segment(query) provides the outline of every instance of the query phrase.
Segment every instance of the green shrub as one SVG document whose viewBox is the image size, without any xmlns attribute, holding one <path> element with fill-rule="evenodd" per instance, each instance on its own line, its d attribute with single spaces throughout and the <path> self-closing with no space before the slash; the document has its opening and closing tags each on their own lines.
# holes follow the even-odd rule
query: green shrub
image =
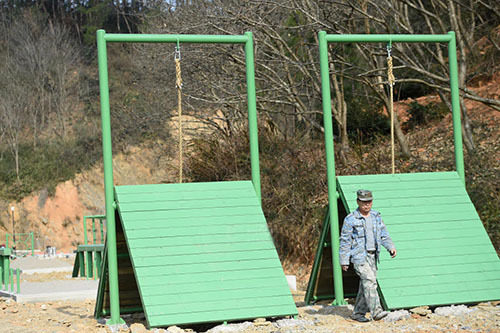
<svg viewBox="0 0 500 333">
<path fill-rule="evenodd" d="M 18 182 L 16 175 L 14 158 L 10 152 L 4 152 L 4 157 L 0 162 L 0 197 L 10 200 L 19 200 L 33 192 L 45 188 L 48 190 L 49 195 L 53 195 L 56 187 L 59 183 L 73 178 L 75 174 L 95 163 L 100 158 L 101 152 L 101 146 L 100 141 L 96 138 L 88 137 L 69 141 L 61 142 L 41 143 L 35 148 L 31 145 L 22 145 L 19 151 L 20 169 Z"/>
</svg>

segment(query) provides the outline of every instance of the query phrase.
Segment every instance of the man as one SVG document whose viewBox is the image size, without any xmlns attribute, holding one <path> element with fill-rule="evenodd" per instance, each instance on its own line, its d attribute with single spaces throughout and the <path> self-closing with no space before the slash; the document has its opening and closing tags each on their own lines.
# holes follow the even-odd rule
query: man
<svg viewBox="0 0 500 333">
<path fill-rule="evenodd" d="M 352 317 L 355 321 L 364 322 L 370 321 L 364 316 L 370 311 L 372 320 L 379 320 L 385 317 L 389 313 L 382 309 L 377 291 L 376 272 L 377 274 L 377 263 L 379 259 L 381 245 L 385 247 L 389 252 L 393 259 L 396 255 L 396 249 L 383 222 L 379 212 L 372 210 L 373 197 L 371 191 L 365 190 L 357 190 L 357 200 L 358 208 L 344 219 L 340 240 L 340 261 L 343 271 L 347 271 L 349 267 L 350 262 L 352 262 L 355 270 L 360 279 L 360 283 Z"/>
</svg>

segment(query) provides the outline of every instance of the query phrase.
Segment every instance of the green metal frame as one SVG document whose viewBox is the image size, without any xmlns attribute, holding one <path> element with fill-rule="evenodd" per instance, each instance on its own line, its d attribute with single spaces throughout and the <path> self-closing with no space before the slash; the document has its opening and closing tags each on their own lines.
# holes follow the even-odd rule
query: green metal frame
<svg viewBox="0 0 500 333">
<path fill-rule="evenodd" d="M 115 203 L 113 189 L 114 184 L 113 177 L 110 112 L 107 59 L 107 42 L 136 43 L 208 43 L 245 44 L 245 53 L 249 131 L 252 180 L 259 201 L 261 201 L 258 139 L 254 63 L 253 36 L 251 32 L 247 32 L 243 35 L 175 35 L 153 34 L 108 34 L 103 30 L 97 30 L 97 40 L 101 111 L 105 198 L 105 203 L 107 226 L 107 248 L 109 276 L 110 300 L 110 307 L 111 317 L 109 325 L 124 323 L 120 316 L 116 239 Z"/>
<path fill-rule="evenodd" d="M 446 34 L 438 35 L 373 35 L 365 34 L 339 35 L 327 34 L 324 30 L 318 33 L 319 41 L 320 65 L 322 89 L 322 103 L 324 122 L 324 130 L 327 170 L 329 209 L 329 215 L 331 231 L 332 256 L 334 276 L 334 288 L 335 296 L 334 305 L 341 305 L 345 304 L 342 279 L 342 272 L 339 260 L 339 226 L 337 200 L 339 194 L 336 190 L 333 131 L 329 74 L 328 51 L 328 43 L 392 43 L 396 42 L 417 43 L 448 43 L 448 49 L 453 127 L 454 135 L 455 165 L 458 174 L 465 186 L 465 178 L 461 127 L 457 61 L 455 32 L 451 31 Z"/>
<path fill-rule="evenodd" d="M 87 216 L 83 216 L 83 224 L 84 240 L 84 244 L 87 245 L 88 241 L 87 220 L 91 220 L 92 222 L 92 244 L 96 244 L 97 239 L 97 235 L 96 220 L 100 221 L 99 222 L 99 226 L 101 243 L 104 243 L 104 227 L 103 222 L 103 220 L 107 219 L 105 215 L 89 215 Z"/>
<path fill-rule="evenodd" d="M 26 245 L 26 249 L 27 251 L 31 251 L 31 255 L 34 256 L 34 232 L 31 232 L 27 233 L 17 233 L 13 234 L 9 233 L 6 233 L 6 247 L 15 248 L 18 250 L 17 247 L 19 243 L 24 244 Z M 17 240 L 12 242 L 11 246 L 9 246 L 9 238 L 15 239 L 17 236 Z M 26 236 L 24 239 L 20 238 L 24 236 Z"/>
</svg>

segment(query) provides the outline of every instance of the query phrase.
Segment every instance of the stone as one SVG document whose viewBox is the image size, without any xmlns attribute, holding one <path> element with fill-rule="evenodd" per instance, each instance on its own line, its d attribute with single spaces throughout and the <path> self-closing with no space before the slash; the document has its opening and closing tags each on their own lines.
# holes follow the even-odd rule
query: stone
<svg viewBox="0 0 500 333">
<path fill-rule="evenodd" d="M 207 331 L 207 333 L 211 333 L 230 332 L 241 332 L 254 326 L 252 322 L 242 322 L 244 323 L 231 324 L 223 325 L 219 325 Z"/>
<path fill-rule="evenodd" d="M 393 322 L 410 318 L 410 313 L 406 310 L 397 310 L 399 311 L 395 311 L 389 312 L 389 313 L 383 320 L 386 322 Z"/>
<path fill-rule="evenodd" d="M 426 316 L 432 313 L 428 306 L 420 306 L 422 307 L 418 307 L 410 309 L 410 312 L 414 314 L 416 314 L 422 316 Z"/>
<path fill-rule="evenodd" d="M 42 304 L 40 307 L 41 310 L 47 310 L 48 306 L 46 304 Z"/>
<path fill-rule="evenodd" d="M 468 307 L 464 305 L 460 305 L 454 306 L 456 305 L 450 305 L 452 306 L 440 307 L 436 308 L 434 312 L 438 315 L 443 316 L 462 316 L 470 313 L 471 312 L 475 311 L 475 309 L 468 308 Z"/>
<path fill-rule="evenodd" d="M 170 333 L 184 333 L 184 330 L 176 326 L 171 326 L 167 328 L 167 332 Z"/>
<path fill-rule="evenodd" d="M 140 323 L 135 323 L 131 325 L 130 328 L 129 327 L 131 333 L 144 333 L 148 332 L 148 331 L 144 325 Z"/>
<path fill-rule="evenodd" d="M 294 327 L 301 327 L 303 330 L 305 326 L 312 326 L 316 324 L 312 321 L 299 319 L 282 319 L 277 321 L 276 321 L 275 325 L 279 327 L 279 328 Z"/>
<path fill-rule="evenodd" d="M 254 321 L 254 326 L 268 326 L 272 324 L 265 319 L 267 318 L 256 318 Z"/>
</svg>

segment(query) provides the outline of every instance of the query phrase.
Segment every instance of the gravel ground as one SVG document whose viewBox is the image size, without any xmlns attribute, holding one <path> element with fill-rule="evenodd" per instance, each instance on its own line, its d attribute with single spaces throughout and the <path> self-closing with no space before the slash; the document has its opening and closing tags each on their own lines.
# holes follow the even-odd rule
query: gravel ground
<svg viewBox="0 0 500 333">
<path fill-rule="evenodd" d="M 352 306 L 342 307 L 334 307 L 326 305 L 302 306 L 298 303 L 299 315 L 297 319 L 281 319 L 273 320 L 257 319 L 253 321 L 214 326 L 171 327 L 162 329 L 152 329 L 148 331 L 145 327 L 145 321 L 142 314 L 127 315 L 123 316 L 129 327 L 118 332 L 131 332 L 135 333 L 152 332 L 162 333 L 201 332 L 217 333 L 222 332 L 240 332 L 244 333 L 257 332 L 269 333 L 322 332 L 340 331 L 345 332 L 500 332 L 500 307 L 498 302 L 488 302 L 469 307 L 461 306 L 437 308 L 431 314 L 422 315 L 429 311 L 415 311 L 422 314 L 405 312 L 401 319 L 394 321 L 385 321 L 362 323 L 355 322 L 349 319 L 351 312 Z M 0 298 L 0 323 L 1 331 L 7 333 L 62 332 L 111 332 L 110 328 L 96 321 L 93 317 L 94 301 L 73 302 L 67 301 L 25 304 L 19 304 L 4 298 Z"/>
<path fill-rule="evenodd" d="M 303 305 L 304 290 L 293 293 L 300 314 L 297 319 L 278 318 L 274 320 L 259 319 L 225 325 L 200 325 L 179 328 L 175 326 L 162 329 L 152 329 L 148 331 L 145 327 L 146 323 L 143 313 L 122 316 L 128 327 L 115 331 L 122 332 L 143 333 L 147 332 L 164 333 L 202 332 L 215 333 L 235 332 L 248 333 L 254 332 L 271 333 L 317 332 L 317 333 L 338 331 L 343 332 L 500 332 L 500 302 L 489 302 L 467 307 L 463 305 L 430 309 L 423 307 L 410 310 L 393 311 L 386 319 L 378 322 L 358 323 L 349 318 L 352 312 L 352 305 L 340 307 L 333 307 L 326 304 L 310 306 Z M 71 332 L 111 332 L 110 328 L 93 318 L 95 300 L 77 301 L 59 301 L 19 304 L 9 299 L 0 297 L 0 333 Z M 24 284 L 37 284 L 47 291 L 46 282 L 60 286 L 70 283 L 78 283 L 79 278 L 68 282 L 69 274 L 64 272 L 24 275 L 30 282 Z M 15 262 L 23 268 L 46 268 L 67 265 L 71 259 L 61 260 L 47 260 L 27 257 Z M 80 283 L 94 283 L 98 281 L 80 279 Z"/>
</svg>

